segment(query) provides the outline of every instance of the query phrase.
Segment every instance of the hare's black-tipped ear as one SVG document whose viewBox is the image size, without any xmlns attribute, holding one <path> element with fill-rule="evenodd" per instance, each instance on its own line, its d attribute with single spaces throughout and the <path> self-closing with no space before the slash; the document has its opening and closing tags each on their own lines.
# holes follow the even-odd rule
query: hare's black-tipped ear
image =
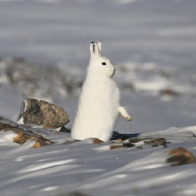
<svg viewBox="0 0 196 196">
<path fill-rule="evenodd" d="M 93 56 L 98 55 L 99 57 L 100 53 L 100 52 L 98 44 L 94 42 L 91 42 L 90 47 L 90 52 L 91 56 Z"/>
</svg>

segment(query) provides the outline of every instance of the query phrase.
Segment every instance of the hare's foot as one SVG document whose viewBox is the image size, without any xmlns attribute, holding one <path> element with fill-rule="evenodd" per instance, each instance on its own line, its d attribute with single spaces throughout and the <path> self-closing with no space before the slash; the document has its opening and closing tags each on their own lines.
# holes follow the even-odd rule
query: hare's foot
<svg viewBox="0 0 196 196">
<path fill-rule="evenodd" d="M 118 111 L 122 116 L 125 120 L 130 121 L 131 121 L 132 118 L 128 113 L 124 107 L 120 106 L 118 107 Z"/>
</svg>

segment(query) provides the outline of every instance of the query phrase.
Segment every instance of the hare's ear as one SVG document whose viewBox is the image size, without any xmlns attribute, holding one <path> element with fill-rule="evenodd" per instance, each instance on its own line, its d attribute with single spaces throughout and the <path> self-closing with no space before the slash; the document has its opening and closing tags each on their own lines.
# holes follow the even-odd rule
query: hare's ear
<svg viewBox="0 0 196 196">
<path fill-rule="evenodd" d="M 100 56 L 100 51 L 99 46 L 101 49 L 99 42 L 98 44 L 94 42 L 91 42 L 90 47 L 90 52 L 91 56 Z"/>
<path fill-rule="evenodd" d="M 100 54 L 101 52 L 102 46 L 102 42 L 100 40 L 97 44 Z"/>
</svg>

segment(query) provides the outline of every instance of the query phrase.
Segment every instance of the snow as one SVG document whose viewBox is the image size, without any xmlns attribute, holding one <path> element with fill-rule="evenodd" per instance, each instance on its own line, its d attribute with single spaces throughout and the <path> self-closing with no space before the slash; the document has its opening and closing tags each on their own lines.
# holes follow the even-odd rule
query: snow
<svg viewBox="0 0 196 196">
<path fill-rule="evenodd" d="M 22 57 L 39 66 L 51 65 L 59 68 L 66 77 L 75 84 L 84 80 L 89 57 L 89 42 L 93 41 L 103 41 L 103 54 L 110 58 L 117 69 L 115 78 L 121 90 L 123 106 L 128 110 L 133 118 L 132 122 L 126 122 L 119 117 L 115 130 L 121 133 L 134 134 L 140 137 L 165 137 L 169 142 L 166 148 L 160 147 L 153 147 L 140 143 L 136 145 L 143 145 L 142 150 L 136 147 L 110 150 L 110 143 L 94 144 L 89 140 L 68 144 L 63 144 L 66 140 L 71 141 L 70 134 L 58 132 L 56 134 L 43 130 L 45 137 L 55 141 L 54 145 L 42 147 L 37 149 L 29 149 L 33 142 L 28 142 L 21 146 L 11 142 L 15 134 L 11 132 L 0 132 L 0 194 L 7 196 L 36 196 L 55 195 L 77 191 L 94 196 L 102 195 L 123 196 L 129 195 L 148 196 L 158 195 L 185 196 L 196 196 L 196 177 L 195 164 L 172 167 L 166 162 L 169 150 L 178 147 L 183 147 L 190 151 L 196 156 L 195 136 L 196 132 L 195 120 L 196 116 L 195 86 L 196 82 L 196 55 L 196 27 L 195 12 L 196 0 L 167 0 L 163 1 L 151 0 L 106 0 L 98 1 L 86 0 L 82 1 L 74 0 L 0 0 L 0 57 L 0 115 L 16 121 L 23 101 L 26 96 L 25 92 L 24 83 L 15 85 L 10 83 L 4 72 L 6 64 L 3 64 L 4 60 L 16 56 Z M 67 127 L 71 127 L 75 116 L 80 89 L 76 89 L 71 96 L 61 89 L 54 91 L 55 96 L 44 96 L 40 89 L 45 89 L 47 85 L 43 82 L 34 96 L 38 98 L 48 99 L 64 108 L 67 112 L 71 120 Z M 160 94 L 165 90 L 169 90 L 174 94 Z M 59 83 L 57 88 L 64 88 Z M 54 77 L 51 81 L 55 81 Z"/>
<path fill-rule="evenodd" d="M 168 149 L 179 145 L 175 143 L 169 144 L 169 148 L 156 147 L 152 147 L 141 149 L 132 148 L 126 149 L 109 150 L 108 144 L 91 144 L 88 142 L 83 141 L 81 142 L 64 145 L 58 144 L 37 149 L 29 149 L 27 144 L 22 146 L 4 147 L 1 151 L 1 184 L 0 182 L 1 193 L 5 195 L 37 195 L 54 195 L 61 192 L 66 192 L 79 191 L 93 195 L 144 195 L 151 195 L 180 194 L 184 190 L 184 195 L 194 195 L 195 185 L 195 164 L 176 167 L 175 169 L 164 162 L 168 156 Z M 195 138 L 185 141 L 186 137 L 181 135 L 181 143 L 193 152 L 195 147 Z M 184 129 L 176 129 L 163 131 L 164 134 L 181 133 Z M 189 127 L 186 131 L 195 129 L 195 127 Z M 58 138 L 62 138 L 62 133 L 59 133 Z M 63 135 L 65 140 L 69 135 Z M 100 147 L 105 147 L 105 150 L 100 150 Z M 158 131 L 157 135 L 162 134 Z"/>
</svg>

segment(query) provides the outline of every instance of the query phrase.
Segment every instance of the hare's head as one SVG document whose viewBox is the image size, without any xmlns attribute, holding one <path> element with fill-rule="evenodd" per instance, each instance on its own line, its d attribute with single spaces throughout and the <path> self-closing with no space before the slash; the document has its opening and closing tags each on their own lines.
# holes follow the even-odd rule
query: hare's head
<svg viewBox="0 0 196 196">
<path fill-rule="evenodd" d="M 90 47 L 90 60 L 88 70 L 91 72 L 95 72 L 97 76 L 98 75 L 103 76 L 105 75 L 109 77 L 112 77 L 115 73 L 115 68 L 111 63 L 109 59 L 103 56 L 101 56 L 101 42 L 95 43 L 96 42 L 91 42 Z"/>
</svg>

